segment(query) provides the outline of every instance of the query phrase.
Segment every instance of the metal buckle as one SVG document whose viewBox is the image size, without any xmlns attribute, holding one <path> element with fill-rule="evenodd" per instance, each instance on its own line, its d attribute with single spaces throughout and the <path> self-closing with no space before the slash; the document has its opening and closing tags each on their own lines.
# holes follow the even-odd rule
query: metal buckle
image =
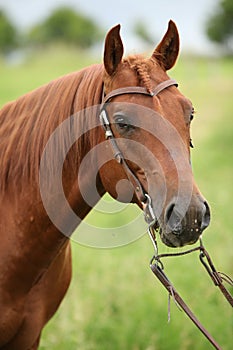
<svg viewBox="0 0 233 350">
<path fill-rule="evenodd" d="M 156 219 L 152 206 L 152 201 L 150 196 L 146 193 L 145 192 L 146 201 L 144 202 L 142 202 L 143 212 L 144 210 L 144 216 L 145 220 L 149 225 L 150 226 L 154 225 L 156 221 Z"/>
<path fill-rule="evenodd" d="M 151 197 L 147 194 L 145 194 L 146 200 L 145 202 L 142 202 L 142 206 L 143 208 L 145 221 L 148 223 L 148 227 L 147 232 L 154 248 L 154 251 L 155 253 L 153 258 L 157 256 L 158 254 L 158 250 L 155 231 L 154 226 L 157 220 L 154 213 L 152 206 L 152 202 Z"/>
<path fill-rule="evenodd" d="M 99 116 L 101 124 L 103 127 L 105 131 L 105 135 L 106 139 L 111 138 L 113 138 L 113 134 L 111 129 L 110 124 L 107 113 L 104 108 L 103 110 L 102 108 L 102 110 Z"/>
<path fill-rule="evenodd" d="M 102 110 L 99 116 L 100 117 L 100 121 L 102 125 L 106 130 L 107 126 L 110 126 L 110 123 L 106 112 L 105 109 L 102 109 Z"/>
</svg>

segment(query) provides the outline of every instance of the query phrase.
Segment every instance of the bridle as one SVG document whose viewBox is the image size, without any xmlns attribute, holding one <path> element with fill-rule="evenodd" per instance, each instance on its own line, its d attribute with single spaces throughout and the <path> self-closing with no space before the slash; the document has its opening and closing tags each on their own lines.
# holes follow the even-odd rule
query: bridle
<svg viewBox="0 0 233 350">
<path fill-rule="evenodd" d="M 127 176 L 132 185 L 133 185 L 136 196 L 140 203 L 144 206 L 145 202 L 148 202 L 148 194 L 146 194 L 140 182 L 129 167 L 122 154 L 117 144 L 116 140 L 112 131 L 111 126 L 106 108 L 106 106 L 112 98 L 123 95 L 128 94 L 136 94 L 145 95 L 151 97 L 156 96 L 162 91 L 167 88 L 171 86 L 178 86 L 177 82 L 173 79 L 169 79 L 160 83 L 150 92 L 144 87 L 134 86 L 136 87 L 125 87 L 114 90 L 109 93 L 105 96 L 103 94 L 102 102 L 100 108 L 100 121 L 104 129 L 106 139 L 110 141 L 112 148 L 114 156 L 117 162 L 123 166 Z"/>
<path fill-rule="evenodd" d="M 156 238 L 156 231 L 159 227 L 158 222 L 153 210 L 151 198 L 148 193 L 146 193 L 142 185 L 131 169 L 129 167 L 124 157 L 117 144 L 116 139 L 112 131 L 111 126 L 106 108 L 106 105 L 115 97 L 127 94 L 139 94 L 151 97 L 156 96 L 165 89 L 172 86 L 178 86 L 177 82 L 173 79 L 169 79 L 160 83 L 150 92 L 146 88 L 137 86 L 133 87 L 124 87 L 112 91 L 106 95 L 103 94 L 99 117 L 102 126 L 105 132 L 105 137 L 110 142 L 113 152 L 114 157 L 118 163 L 122 165 L 127 176 L 134 189 L 135 194 L 144 211 L 144 218 L 148 225 L 147 232 L 154 248 L 154 254 L 150 262 L 150 268 L 155 275 L 167 290 L 169 294 L 169 298 L 172 297 L 177 305 L 181 307 L 181 308 L 209 341 L 217 350 L 222 350 L 219 345 L 195 316 L 176 290 L 164 272 L 164 265 L 161 260 L 163 258 L 184 255 L 197 251 L 200 252 L 199 257 L 201 262 L 210 276 L 215 286 L 218 286 L 221 291 L 228 302 L 233 306 L 233 298 L 223 284 L 224 281 L 230 283 L 228 284 L 233 285 L 233 280 L 225 274 L 217 271 L 207 251 L 204 246 L 201 237 L 199 246 L 183 252 L 163 254 L 158 254 L 158 250 Z"/>
</svg>

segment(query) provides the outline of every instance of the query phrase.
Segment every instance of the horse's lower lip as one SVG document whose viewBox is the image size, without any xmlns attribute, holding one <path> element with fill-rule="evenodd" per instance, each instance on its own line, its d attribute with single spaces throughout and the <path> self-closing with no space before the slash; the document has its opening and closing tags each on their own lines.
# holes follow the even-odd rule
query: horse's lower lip
<svg viewBox="0 0 233 350">
<path fill-rule="evenodd" d="M 179 244 L 178 246 L 178 243 L 177 238 L 175 243 L 173 239 L 171 239 L 171 233 L 170 235 L 166 234 L 160 229 L 159 231 L 160 235 L 160 237 L 162 241 L 166 246 L 174 248 L 180 246 Z"/>
<path fill-rule="evenodd" d="M 198 235 L 194 237 L 190 237 L 188 240 L 184 231 L 182 234 L 178 235 L 176 231 L 175 233 L 171 232 L 167 233 L 160 229 L 159 231 L 162 242 L 167 246 L 172 247 L 172 248 L 181 247 L 187 245 L 195 244 L 199 237 L 199 235 Z"/>
</svg>

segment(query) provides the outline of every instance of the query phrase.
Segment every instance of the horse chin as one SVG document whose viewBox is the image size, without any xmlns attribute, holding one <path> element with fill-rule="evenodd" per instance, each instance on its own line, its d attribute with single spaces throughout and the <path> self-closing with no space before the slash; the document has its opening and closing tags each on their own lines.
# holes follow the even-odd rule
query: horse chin
<svg viewBox="0 0 233 350">
<path fill-rule="evenodd" d="M 167 231 L 160 228 L 159 232 L 162 241 L 166 246 L 174 248 L 182 247 L 186 245 L 191 245 L 195 243 L 196 243 L 199 238 L 199 235 L 198 235 L 194 237 L 187 237 L 189 236 L 184 233 L 186 232 L 182 232 L 182 234 L 177 234 L 177 232 L 165 232 Z"/>
</svg>

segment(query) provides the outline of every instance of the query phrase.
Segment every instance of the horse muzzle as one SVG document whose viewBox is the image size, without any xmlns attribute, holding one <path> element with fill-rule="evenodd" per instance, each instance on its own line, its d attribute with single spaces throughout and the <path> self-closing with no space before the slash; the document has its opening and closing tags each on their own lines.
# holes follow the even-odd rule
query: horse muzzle
<svg viewBox="0 0 233 350">
<path fill-rule="evenodd" d="M 174 200 L 167 205 L 163 214 L 163 218 L 159 220 L 161 241 L 168 246 L 173 247 L 180 247 L 186 245 L 195 243 L 198 239 L 202 233 L 208 226 L 210 222 L 210 209 L 208 203 L 202 198 L 199 197 L 194 199 L 190 204 L 186 212 L 185 212 L 182 204 Z"/>
</svg>

